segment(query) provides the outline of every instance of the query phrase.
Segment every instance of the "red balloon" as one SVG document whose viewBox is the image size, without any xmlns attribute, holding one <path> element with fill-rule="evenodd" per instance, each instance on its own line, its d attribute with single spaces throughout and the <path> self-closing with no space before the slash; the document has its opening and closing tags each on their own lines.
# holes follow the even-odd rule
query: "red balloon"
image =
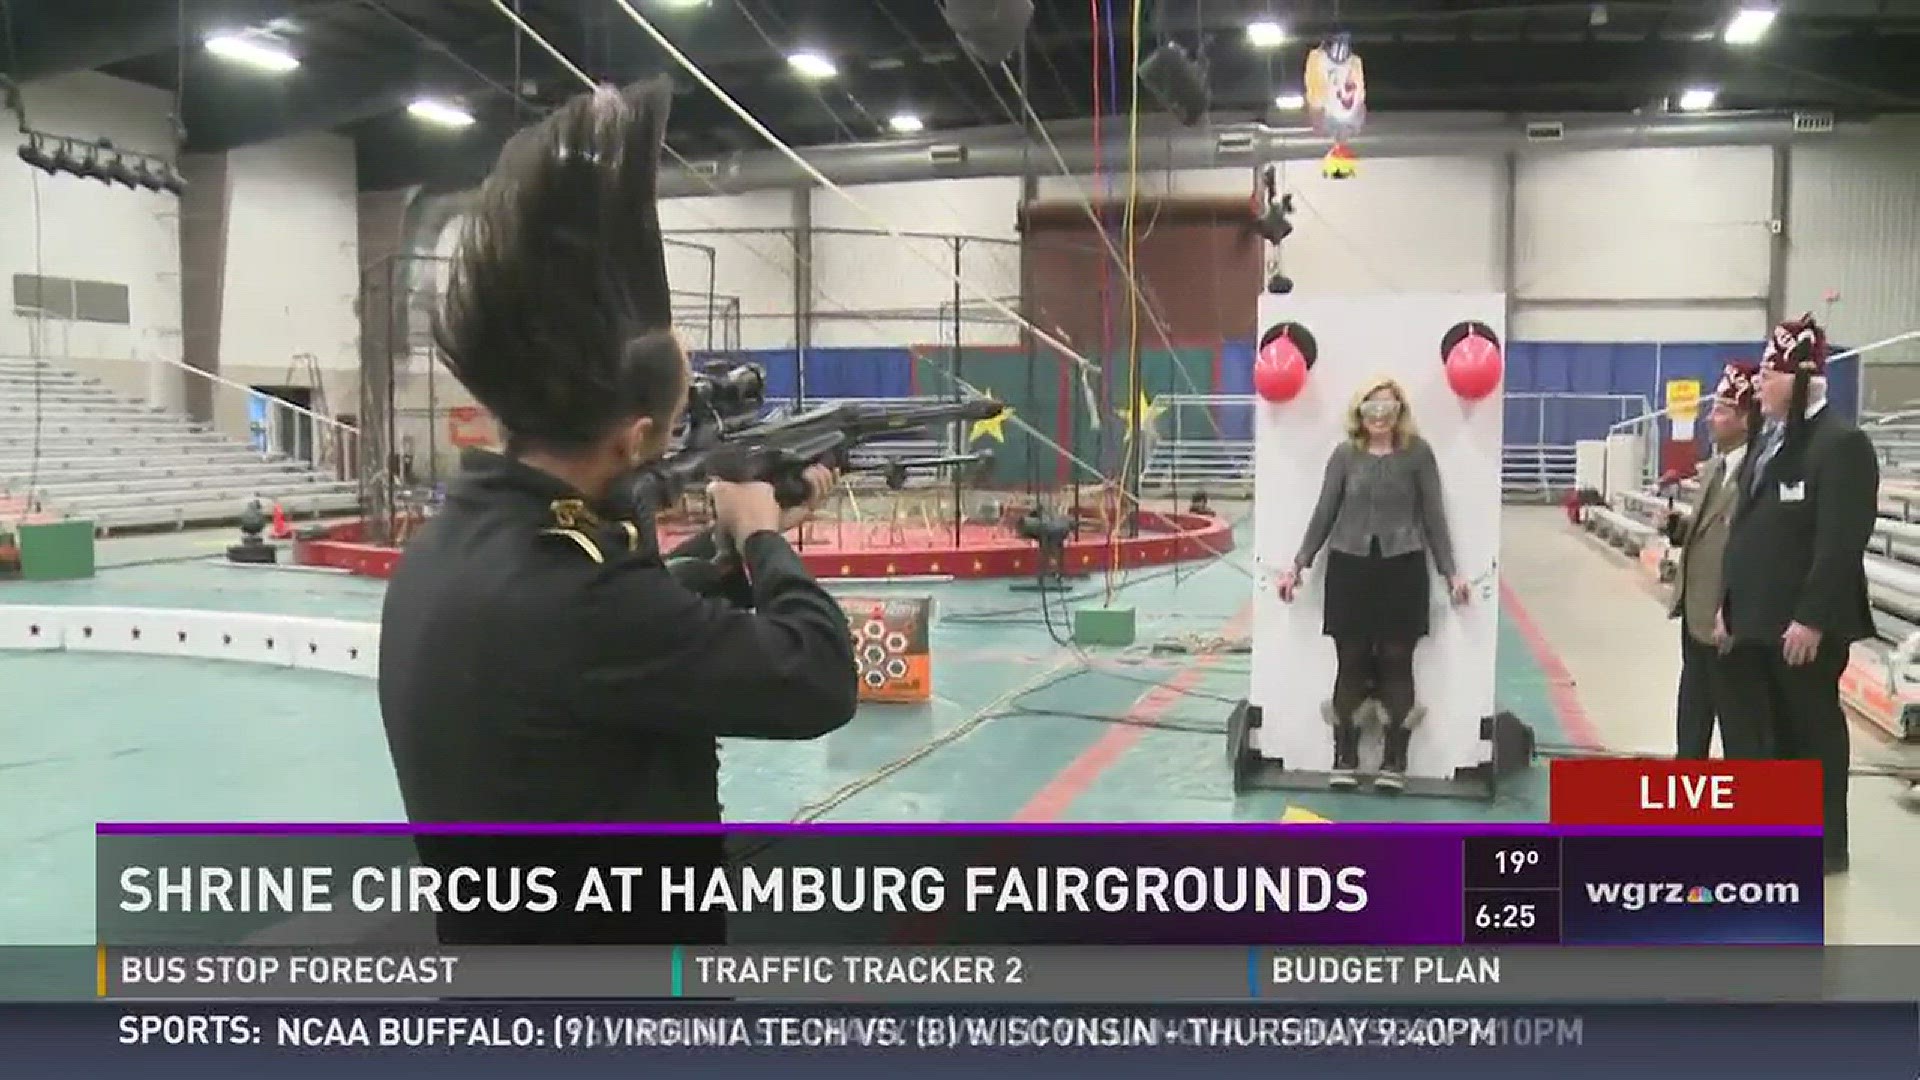
<svg viewBox="0 0 1920 1080">
<path fill-rule="evenodd" d="M 1458 396 L 1468 400 L 1480 400 L 1494 391 L 1499 385 L 1503 376 L 1503 363 L 1499 347 L 1495 342 L 1476 334 L 1469 334 L 1461 339 L 1449 352 L 1444 362 L 1448 384 Z"/>
<path fill-rule="evenodd" d="M 1292 400 L 1304 386 L 1308 371 L 1308 365 L 1300 349 L 1288 337 L 1282 336 L 1274 339 L 1262 347 L 1253 369 L 1253 381 L 1256 392 L 1264 399 L 1271 402 L 1282 403 Z"/>
</svg>

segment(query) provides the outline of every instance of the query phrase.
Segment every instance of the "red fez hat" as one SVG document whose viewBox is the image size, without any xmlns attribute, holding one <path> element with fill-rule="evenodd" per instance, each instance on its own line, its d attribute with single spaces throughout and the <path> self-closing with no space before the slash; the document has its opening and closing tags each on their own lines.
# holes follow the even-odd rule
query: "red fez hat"
<svg viewBox="0 0 1920 1080">
<path fill-rule="evenodd" d="M 1753 400 L 1756 379 L 1760 369 L 1757 365 L 1739 360 L 1725 365 L 1714 393 L 1716 399 L 1726 402 L 1738 409 L 1744 409 Z"/>
<path fill-rule="evenodd" d="M 1810 313 L 1784 322 L 1774 328 L 1767 342 L 1762 361 L 1764 369 L 1791 375 L 1824 376 L 1828 355 L 1827 335 Z"/>
</svg>

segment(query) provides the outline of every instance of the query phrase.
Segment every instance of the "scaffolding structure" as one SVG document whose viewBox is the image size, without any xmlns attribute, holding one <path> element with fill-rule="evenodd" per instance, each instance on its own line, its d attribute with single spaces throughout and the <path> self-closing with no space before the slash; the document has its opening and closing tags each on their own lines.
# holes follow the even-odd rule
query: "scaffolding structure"
<svg viewBox="0 0 1920 1080">
<path fill-rule="evenodd" d="M 408 508 L 420 502 L 452 475 L 458 449 L 454 435 L 475 406 L 469 394 L 441 370 L 432 334 L 433 316 L 440 306 L 451 260 L 439 255 L 399 254 L 384 258 L 363 269 L 358 307 L 362 329 L 358 412 L 344 419 L 358 429 L 357 492 L 365 539 L 372 543 L 393 543 Z M 692 255 L 705 263 L 704 288 L 672 290 L 673 326 L 694 349 L 738 349 L 741 337 L 740 300 L 714 293 L 714 252 L 710 246 L 669 238 L 669 249 Z"/>
</svg>

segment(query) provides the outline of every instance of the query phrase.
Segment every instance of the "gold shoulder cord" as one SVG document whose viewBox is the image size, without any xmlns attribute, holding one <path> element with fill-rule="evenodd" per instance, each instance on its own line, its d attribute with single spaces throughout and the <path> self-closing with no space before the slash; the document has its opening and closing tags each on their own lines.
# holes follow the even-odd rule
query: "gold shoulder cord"
<svg viewBox="0 0 1920 1080">
<path fill-rule="evenodd" d="M 601 528 L 605 523 L 579 499 L 555 500 L 550 506 L 557 526 L 542 530 L 543 535 L 563 536 L 572 540 L 598 564 L 606 563 L 605 555 L 601 548 L 584 530 Z M 625 537 L 628 551 L 637 550 L 640 537 L 638 526 L 633 521 L 617 521 Z"/>
<path fill-rule="evenodd" d="M 598 517 L 580 499 L 562 499 L 553 501 L 549 506 L 557 527 L 542 529 L 542 535 L 562 536 L 571 539 L 597 564 L 604 564 L 606 560 L 603 551 L 582 529 L 597 527 L 600 523 Z"/>
<path fill-rule="evenodd" d="M 582 532 L 576 529 L 549 528 L 541 530 L 541 535 L 562 536 L 571 539 L 596 563 L 604 564 L 605 558 L 599 547 L 588 537 Z"/>
</svg>

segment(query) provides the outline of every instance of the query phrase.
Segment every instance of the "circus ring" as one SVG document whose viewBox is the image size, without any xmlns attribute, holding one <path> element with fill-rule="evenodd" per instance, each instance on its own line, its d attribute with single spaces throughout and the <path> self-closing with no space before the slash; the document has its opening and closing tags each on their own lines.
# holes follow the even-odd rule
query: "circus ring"
<svg viewBox="0 0 1920 1080">
<path fill-rule="evenodd" d="M 1039 549 L 1003 524 L 922 521 L 877 524 L 828 521 L 808 524 L 795 544 L 809 570 L 820 579 L 950 578 L 955 579 L 1021 578 L 1038 573 Z M 1145 510 L 1138 513 L 1136 534 L 1108 536 L 1109 528 L 1095 512 L 1080 513 L 1081 534 L 1067 543 L 1064 568 L 1071 573 L 1094 573 L 1156 566 L 1213 558 L 1233 549 L 1232 525 L 1226 520 L 1199 514 Z M 403 549 L 364 541 L 363 523 L 346 521 L 307 535 L 294 543 L 294 561 L 300 565 L 331 568 L 376 578 L 389 577 Z M 662 544 L 669 549 L 692 533 L 684 528 L 662 527 Z"/>
</svg>

